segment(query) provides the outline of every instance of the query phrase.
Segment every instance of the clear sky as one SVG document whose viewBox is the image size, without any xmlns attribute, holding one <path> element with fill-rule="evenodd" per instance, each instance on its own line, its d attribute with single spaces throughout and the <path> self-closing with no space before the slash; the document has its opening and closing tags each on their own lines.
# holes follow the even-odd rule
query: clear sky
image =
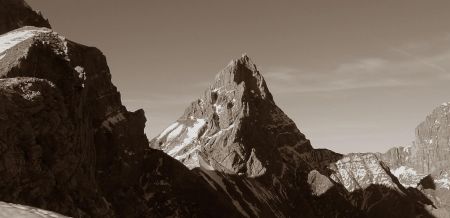
<svg viewBox="0 0 450 218">
<path fill-rule="evenodd" d="M 393 146 L 410 144 L 414 137 L 414 129 L 434 107 L 450 100 L 450 1 L 396 0 L 351 0 L 271 1 L 229 0 L 225 1 L 193 0 L 26 0 L 33 7 L 41 11 L 49 19 L 54 29 L 74 41 L 100 48 L 107 56 L 114 82 L 122 93 L 122 100 L 130 110 L 142 108 L 146 111 L 148 137 L 152 138 L 180 116 L 191 101 L 198 97 L 213 79 L 216 73 L 232 59 L 247 53 L 254 61 L 265 78 L 277 104 L 296 122 L 299 128 L 311 140 L 314 147 L 326 147 L 339 152 L 384 151 Z"/>
</svg>

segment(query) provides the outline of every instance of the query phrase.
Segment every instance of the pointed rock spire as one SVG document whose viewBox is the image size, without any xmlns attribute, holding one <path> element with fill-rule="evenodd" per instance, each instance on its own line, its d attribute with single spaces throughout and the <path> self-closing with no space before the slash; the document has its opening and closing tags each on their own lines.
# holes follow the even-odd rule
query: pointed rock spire
<svg viewBox="0 0 450 218">
<path fill-rule="evenodd" d="M 225 172 L 231 174 L 245 175 L 249 177 L 262 176 L 272 168 L 281 166 L 275 162 L 280 162 L 282 153 L 290 153 L 295 152 L 293 156 L 298 156 L 303 152 L 313 149 L 307 139 L 297 128 L 293 121 L 276 106 L 264 80 L 257 68 L 246 54 L 240 58 L 232 61 L 221 71 L 217 75 L 212 85 L 207 89 L 202 97 L 192 103 L 185 111 L 184 115 L 149 143 L 154 148 L 161 149 L 190 168 L 201 167 Z"/>
<path fill-rule="evenodd" d="M 268 89 L 265 81 L 263 77 L 258 70 L 256 66 L 249 57 L 244 53 L 240 58 L 232 60 L 222 71 L 217 74 L 214 82 L 209 89 L 214 91 L 223 90 L 234 90 L 240 92 L 244 95 L 249 97 L 251 96 L 256 97 L 273 102 L 273 98 L 272 95 Z"/>
</svg>

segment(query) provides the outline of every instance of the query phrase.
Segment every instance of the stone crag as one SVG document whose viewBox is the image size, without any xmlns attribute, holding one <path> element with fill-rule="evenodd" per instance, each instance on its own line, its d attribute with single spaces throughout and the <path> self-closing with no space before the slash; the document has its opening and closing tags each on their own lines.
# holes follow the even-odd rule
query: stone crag
<svg viewBox="0 0 450 218">
<path fill-rule="evenodd" d="M 54 216 L 49 212 L 19 205 L 27 205 L 74 217 L 431 217 L 448 217 L 450 205 L 448 172 L 449 142 L 448 116 L 449 106 L 445 104 L 436 109 L 417 129 L 415 143 L 409 148 L 394 148 L 384 154 L 361 153 L 342 155 L 326 149 L 315 149 L 293 121 L 277 106 L 261 73 L 247 55 L 232 61 L 218 74 L 210 87 L 197 99 L 192 102 L 178 120 L 149 142 L 144 132 L 146 121 L 144 110 L 128 111 L 122 103 L 120 93 L 111 81 L 111 74 L 105 57 L 98 49 L 73 42 L 51 30 L 48 21 L 34 11 L 22 0 L 0 0 L 0 121 L 0 199 L 1 208 L 16 208 L 7 213 L 34 213 Z"/>
<path fill-rule="evenodd" d="M 244 54 L 241 58 L 234 60 L 219 73 L 212 84 L 201 97 L 193 101 L 180 118 L 150 142 L 152 147 L 162 150 L 202 176 L 212 187 L 221 192 L 230 200 L 243 217 L 294 217 L 300 213 L 304 217 L 328 217 L 332 216 L 343 217 L 408 217 L 418 215 L 428 216 L 429 212 L 424 208 L 432 204 L 421 194 L 406 190 L 376 154 L 355 154 L 343 155 L 324 149 L 314 149 L 292 120 L 276 105 L 264 79 L 255 64 Z M 403 207 L 407 212 L 396 210 Z"/>
<path fill-rule="evenodd" d="M 2 31 L 7 33 L 0 36 L 0 121 L 0 172 L 4 175 L 0 180 L 0 199 L 8 202 L 29 205 L 54 211 L 74 217 L 147 217 L 185 216 L 210 217 L 218 211 L 223 212 L 215 216 L 233 215 L 235 211 L 229 202 L 223 201 L 199 176 L 192 173 L 181 164 L 159 151 L 150 149 L 144 131 L 146 119 L 143 111 L 128 112 L 123 105 L 116 87 L 111 82 L 111 75 L 104 56 L 98 49 L 81 45 L 67 39 L 48 28 L 48 22 L 33 11 L 22 1 L 3 1 L 1 9 L 12 7 L 18 8 L 6 13 L 2 13 Z M 23 25 L 45 26 L 44 28 L 32 27 L 15 28 Z"/>
</svg>

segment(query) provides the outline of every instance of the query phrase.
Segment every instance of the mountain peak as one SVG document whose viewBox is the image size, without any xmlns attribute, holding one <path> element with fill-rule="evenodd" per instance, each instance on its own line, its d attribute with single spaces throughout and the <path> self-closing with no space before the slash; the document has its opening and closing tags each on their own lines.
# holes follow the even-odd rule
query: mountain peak
<svg viewBox="0 0 450 218">
<path fill-rule="evenodd" d="M 185 111 L 183 116 L 165 130 L 151 142 L 151 147 L 162 150 L 191 168 L 201 167 L 207 169 L 213 169 L 231 174 L 255 177 L 263 175 L 279 166 L 278 162 L 282 159 L 281 155 L 285 153 L 295 156 L 312 149 L 310 143 L 298 129 L 293 121 L 275 104 L 264 79 L 248 56 L 243 54 L 240 58 L 233 60 L 230 64 L 217 74 L 214 82 L 205 92 L 203 96 L 193 102 Z"/>
<path fill-rule="evenodd" d="M 256 71 L 256 67 L 250 57 L 245 53 L 243 54 L 242 54 L 240 58 L 235 59 L 231 60 L 228 66 L 226 67 L 235 67 L 241 65 L 247 66 L 247 67 L 251 68 L 255 68 Z"/>
<path fill-rule="evenodd" d="M 216 92 L 220 90 L 224 90 L 229 92 L 234 91 L 241 92 L 245 96 L 251 98 L 256 97 L 273 102 L 273 97 L 269 90 L 263 77 L 258 70 L 256 66 L 247 54 L 243 54 L 240 58 L 232 60 L 227 66 L 216 75 L 215 80 L 211 86 L 209 90 L 213 92 Z"/>
</svg>

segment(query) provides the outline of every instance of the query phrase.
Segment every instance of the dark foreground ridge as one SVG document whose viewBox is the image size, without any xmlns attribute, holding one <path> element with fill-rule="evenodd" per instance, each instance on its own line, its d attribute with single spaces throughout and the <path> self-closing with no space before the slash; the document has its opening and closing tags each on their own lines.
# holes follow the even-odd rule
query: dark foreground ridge
<svg viewBox="0 0 450 218">
<path fill-rule="evenodd" d="M 421 177 L 418 186 L 408 186 L 400 175 L 402 167 L 416 167 L 407 164 L 406 155 L 384 154 L 354 154 L 342 155 L 326 149 L 314 149 L 292 120 L 277 106 L 262 75 L 246 54 L 233 61 L 218 74 L 212 84 L 201 97 L 193 101 L 178 120 L 149 143 L 144 132 L 146 120 L 143 110 L 131 112 L 124 107 L 117 89 L 111 82 L 111 76 L 105 57 L 98 49 L 77 44 L 52 31 L 47 21 L 21 0 L 0 0 L 0 27 L 4 34 L 0 36 L 0 192 L 0 201 L 38 207 L 74 217 L 448 217 L 447 207 L 448 192 L 442 192 L 445 182 L 443 174 Z M 428 120 L 419 130 L 419 141 L 449 135 L 436 134 Z M 445 164 L 427 165 L 425 173 L 442 169 Z M 430 156 L 430 160 L 443 160 L 446 155 Z M 8 205 L 0 202 L 0 215 Z M 421 144 L 422 151 L 427 150 L 425 144 Z M 14 211 L 8 216 L 17 216 Z M 54 215 L 46 212 L 47 218 Z"/>
<path fill-rule="evenodd" d="M 51 28 L 48 20 L 44 19 L 40 13 L 33 10 L 28 5 L 24 0 L 0 0 L 0 35 L 10 31 L 21 27 L 26 26 L 44 27 Z"/>
<path fill-rule="evenodd" d="M 81 45 L 70 41 L 47 28 L 25 27 L 14 29 L 16 24 L 30 24 L 15 21 L 28 16 L 19 14 L 23 11 L 29 12 L 29 6 L 16 0 L 2 1 L 6 5 L 23 6 L 7 15 L 5 27 L 11 27 L 6 34 L 0 36 L 1 49 L 0 56 L 0 170 L 2 174 L 0 181 L 0 200 L 12 203 L 28 205 L 50 210 L 74 217 L 188 217 L 192 216 L 201 217 L 234 216 L 235 212 L 230 202 L 223 201 L 206 183 L 178 162 L 162 152 L 149 148 L 147 138 L 144 133 L 146 119 L 142 110 L 130 112 L 122 105 L 119 92 L 111 82 L 111 76 L 104 56 L 98 49 Z M 34 20 L 45 20 L 38 17 Z"/>
</svg>

